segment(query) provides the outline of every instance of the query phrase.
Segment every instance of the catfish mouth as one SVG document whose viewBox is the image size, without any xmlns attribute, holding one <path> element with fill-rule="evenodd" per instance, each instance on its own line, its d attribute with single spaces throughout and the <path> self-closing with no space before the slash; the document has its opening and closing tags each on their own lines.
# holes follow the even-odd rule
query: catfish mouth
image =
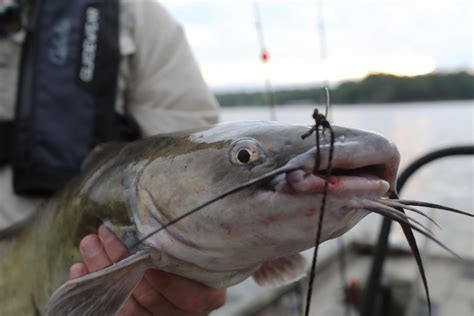
<svg viewBox="0 0 474 316">
<path fill-rule="evenodd" d="M 395 146 L 386 141 L 380 148 L 372 149 L 360 144 L 335 144 L 330 176 L 327 179 L 328 158 L 328 147 L 321 149 L 321 161 L 320 168 L 314 173 L 316 149 L 312 148 L 290 160 L 286 165 L 286 172 L 276 176 L 266 185 L 266 189 L 279 193 L 288 194 L 323 194 L 326 180 L 328 180 L 328 194 L 359 196 L 374 195 L 380 197 L 387 196 L 390 192 L 395 191 L 396 177 L 399 160 L 399 153 Z"/>
<path fill-rule="evenodd" d="M 385 176 L 385 165 L 370 165 L 353 169 L 349 169 L 335 168 L 331 170 L 331 174 L 328 179 L 328 194 L 351 195 L 371 195 L 384 196 L 389 192 L 390 186 L 389 180 Z M 319 170 L 314 174 L 310 171 L 302 169 L 298 169 L 288 173 L 279 175 L 271 181 L 269 189 L 279 193 L 292 194 L 322 194 L 324 191 L 325 183 L 327 178 L 326 174 L 326 170 Z"/>
</svg>

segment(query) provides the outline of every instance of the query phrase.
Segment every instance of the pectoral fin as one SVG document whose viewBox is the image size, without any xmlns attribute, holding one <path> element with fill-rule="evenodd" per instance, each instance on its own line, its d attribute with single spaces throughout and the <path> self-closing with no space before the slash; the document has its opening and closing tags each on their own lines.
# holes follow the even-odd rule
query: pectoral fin
<svg viewBox="0 0 474 316">
<path fill-rule="evenodd" d="M 277 258 L 277 259 L 263 263 L 259 269 L 252 276 L 258 285 L 278 285 L 286 282 L 291 281 L 296 279 L 304 273 L 306 265 L 306 261 L 304 257 L 300 254 L 296 254 L 285 257 Z"/>
<path fill-rule="evenodd" d="M 70 316 L 101 315 L 115 315 L 141 279 L 146 269 L 150 267 L 150 255 L 149 250 L 142 250 L 108 267 L 75 279 L 70 280 L 66 282 L 54 292 L 46 306 L 46 316 L 55 316 L 66 315 Z"/>
</svg>

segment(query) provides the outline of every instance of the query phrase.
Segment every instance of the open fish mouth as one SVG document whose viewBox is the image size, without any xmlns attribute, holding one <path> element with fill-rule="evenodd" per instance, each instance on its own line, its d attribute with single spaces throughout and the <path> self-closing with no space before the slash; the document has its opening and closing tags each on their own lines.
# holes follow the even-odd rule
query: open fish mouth
<svg viewBox="0 0 474 316">
<path fill-rule="evenodd" d="M 296 194 L 323 194 L 326 179 L 328 182 L 328 194 L 343 195 L 366 195 L 387 196 L 391 191 L 395 191 L 396 177 L 399 161 L 399 152 L 393 144 L 380 137 L 377 141 L 377 146 L 368 146 L 358 143 L 336 143 L 334 147 L 334 157 L 332 161 L 330 175 L 327 179 L 328 157 L 329 146 L 321 147 L 319 153 L 313 148 L 289 161 L 287 165 L 287 172 L 277 175 L 267 185 L 268 189 L 279 193 Z M 321 158 L 319 168 L 314 171 L 315 157 L 319 154 Z"/>
<path fill-rule="evenodd" d="M 349 195 L 358 195 L 373 194 L 379 196 L 383 196 L 388 194 L 390 187 L 389 179 L 384 178 L 383 165 L 372 165 L 353 169 L 332 169 L 328 179 L 325 170 L 314 172 L 302 169 L 298 169 L 278 176 L 270 183 L 270 189 L 279 193 L 300 194 L 323 194 L 326 178 L 328 181 L 328 194 Z"/>
</svg>

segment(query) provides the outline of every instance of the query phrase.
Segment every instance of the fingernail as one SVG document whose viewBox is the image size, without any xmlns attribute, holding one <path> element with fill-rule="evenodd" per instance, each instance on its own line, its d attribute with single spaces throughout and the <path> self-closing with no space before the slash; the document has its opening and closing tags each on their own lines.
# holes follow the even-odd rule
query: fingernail
<svg viewBox="0 0 474 316">
<path fill-rule="evenodd" d="M 101 225 L 98 230 L 100 239 L 104 242 L 108 242 L 116 238 L 114 234 L 106 227 L 103 225 Z"/>
<path fill-rule="evenodd" d="M 87 242 L 82 248 L 84 255 L 88 257 L 92 257 L 96 255 L 98 252 L 102 250 L 102 246 L 98 238 L 95 235 L 95 239 L 91 237 L 89 241 L 88 239 Z"/>
</svg>

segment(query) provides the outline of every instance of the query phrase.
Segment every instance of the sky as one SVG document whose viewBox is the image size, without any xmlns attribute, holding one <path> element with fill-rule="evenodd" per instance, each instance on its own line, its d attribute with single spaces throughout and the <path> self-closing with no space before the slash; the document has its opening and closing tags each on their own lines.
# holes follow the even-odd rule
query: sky
<svg viewBox="0 0 474 316">
<path fill-rule="evenodd" d="M 464 70 L 474 71 L 474 0 L 329 0 L 323 1 L 307 0 L 163 0 L 161 2 L 183 26 L 206 82 L 215 90 L 260 89 L 267 75 L 275 86 L 296 86 L 320 84 L 327 78 L 332 85 L 344 80 L 361 78 L 370 73 L 380 72 L 411 76 L 429 73 L 435 71 L 441 72 Z M 259 6 L 265 45 L 271 57 L 265 67 L 260 60 L 260 48 L 255 23 L 254 2 Z M 319 29 L 320 15 L 324 23 L 328 57 L 324 63 L 321 58 Z"/>
</svg>

